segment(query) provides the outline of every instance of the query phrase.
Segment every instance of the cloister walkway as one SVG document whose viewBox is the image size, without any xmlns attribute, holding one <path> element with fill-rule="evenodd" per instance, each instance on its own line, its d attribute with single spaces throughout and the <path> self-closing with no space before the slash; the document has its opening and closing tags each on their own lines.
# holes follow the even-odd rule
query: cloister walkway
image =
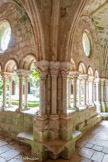
<svg viewBox="0 0 108 162">
<path fill-rule="evenodd" d="M 108 121 L 103 121 L 100 123 L 88 132 L 81 137 L 79 141 L 77 141 L 75 154 L 71 160 L 65 160 L 61 159 L 53 160 L 50 159 L 45 162 L 92 162 L 90 161 L 97 162 L 108 162 Z M 37 162 L 39 161 L 30 155 L 30 148 L 13 140 L 8 137 L 3 136 L 5 137 L 0 136 L 0 161 L 5 162 L 9 161 L 10 162 L 17 162 L 15 161 L 22 162 L 28 162 L 37 161 Z"/>
<path fill-rule="evenodd" d="M 54 160 L 48 160 L 45 162 L 108 162 L 108 121 L 103 121 L 100 123 L 81 137 L 79 141 L 77 141 L 75 154 L 74 155 L 72 159 L 70 160 L 66 160 L 60 159 L 52 161 Z"/>
</svg>

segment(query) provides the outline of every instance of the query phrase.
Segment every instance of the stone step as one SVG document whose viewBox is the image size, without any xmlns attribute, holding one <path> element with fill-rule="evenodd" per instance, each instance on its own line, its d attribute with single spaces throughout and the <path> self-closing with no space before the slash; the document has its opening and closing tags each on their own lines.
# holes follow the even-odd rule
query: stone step
<svg viewBox="0 0 108 162">
<path fill-rule="evenodd" d="M 97 119 L 99 123 L 102 119 L 102 116 L 101 115 L 97 115 Z"/>
<path fill-rule="evenodd" d="M 100 114 L 99 112 L 99 116 L 101 116 L 103 120 L 108 120 L 108 112 L 101 112 Z"/>
<path fill-rule="evenodd" d="M 74 131 L 76 132 L 73 132 L 72 137 L 73 135 L 73 139 L 77 140 L 82 136 L 82 132 L 78 131 Z"/>
<path fill-rule="evenodd" d="M 33 141 L 33 134 L 30 132 L 22 132 L 18 134 L 17 137 L 19 139 L 22 141 L 22 140 L 27 141 L 28 140 L 29 141 Z"/>
<path fill-rule="evenodd" d="M 49 150 L 55 154 L 56 155 L 60 154 L 65 148 L 69 146 L 70 142 L 70 141 L 74 141 L 74 142 L 78 140 L 82 135 L 83 134 L 79 131 L 75 131 L 75 133 L 74 131 L 72 135 L 73 137 L 71 140 L 67 141 L 63 140 L 49 141 L 43 142 L 43 145 L 49 149 L 47 150 Z"/>
<path fill-rule="evenodd" d="M 57 155 L 63 151 L 65 147 L 68 147 L 70 143 L 70 141 L 76 141 L 81 137 L 82 133 L 80 131 L 76 131 L 74 132 L 73 132 L 72 136 L 73 138 L 71 140 L 67 141 L 63 140 L 65 141 L 62 140 L 46 141 L 42 143 L 39 144 L 43 145 L 56 155 Z M 18 134 L 17 137 L 20 141 L 25 143 L 27 144 L 31 144 L 32 141 L 33 143 L 33 135 L 30 131 L 29 133 L 27 132 L 22 132 Z"/>
</svg>

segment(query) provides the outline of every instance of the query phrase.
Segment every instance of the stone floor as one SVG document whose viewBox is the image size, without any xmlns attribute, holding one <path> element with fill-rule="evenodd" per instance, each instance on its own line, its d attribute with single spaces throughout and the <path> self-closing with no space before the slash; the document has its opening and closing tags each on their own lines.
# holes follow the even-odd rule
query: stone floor
<svg viewBox="0 0 108 162">
<path fill-rule="evenodd" d="M 79 142 L 78 140 L 76 146 L 76 151 L 72 159 L 71 160 L 67 160 L 59 159 L 54 161 L 52 160 L 48 160 L 45 162 L 108 162 L 108 121 L 102 121 L 101 123 L 96 126 L 80 138 Z"/>
<path fill-rule="evenodd" d="M 108 121 L 102 121 L 101 123 L 96 126 L 84 135 L 82 137 L 79 141 L 77 141 L 76 147 L 76 151 L 74 155 L 71 160 L 65 160 L 61 159 L 53 160 L 46 160 L 46 162 L 94 162 L 108 162 Z M 30 154 L 30 148 L 27 146 L 26 146 L 7 137 L 1 137 L 0 135 L 0 162 L 28 162 L 37 161 L 37 162 L 39 161 Z"/>
<path fill-rule="evenodd" d="M 37 161 L 37 159 L 32 156 L 30 152 L 30 147 L 21 143 L 17 142 L 14 140 L 7 137 L 1 137 L 0 135 L 0 162 L 26 162 Z"/>
</svg>

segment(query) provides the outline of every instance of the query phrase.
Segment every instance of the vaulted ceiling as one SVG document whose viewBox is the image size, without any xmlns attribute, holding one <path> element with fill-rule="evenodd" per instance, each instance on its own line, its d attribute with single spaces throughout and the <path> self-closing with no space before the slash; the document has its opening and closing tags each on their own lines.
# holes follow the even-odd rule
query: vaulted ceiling
<svg viewBox="0 0 108 162">
<path fill-rule="evenodd" d="M 107 52 L 108 48 L 108 0 L 92 0 L 88 1 L 87 5 L 86 5 L 82 15 L 86 15 L 91 19 L 91 23 L 92 23 L 95 29 L 94 33 L 95 32 L 96 32 L 98 36 L 99 40 L 98 39 L 98 44 L 100 48 L 99 50 L 101 51 L 99 51 L 101 54 L 101 58 L 99 55 L 101 62 L 100 61 L 101 66 L 101 70 L 103 74 L 103 76 L 104 76 L 108 77 L 108 50 Z"/>
</svg>

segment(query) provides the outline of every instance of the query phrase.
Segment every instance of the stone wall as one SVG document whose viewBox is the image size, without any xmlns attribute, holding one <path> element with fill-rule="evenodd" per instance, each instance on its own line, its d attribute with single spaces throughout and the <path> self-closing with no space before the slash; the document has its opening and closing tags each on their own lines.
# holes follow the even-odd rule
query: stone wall
<svg viewBox="0 0 108 162">
<path fill-rule="evenodd" d="M 11 29 L 11 39 L 9 43 L 8 49 L 3 53 L 0 54 L 0 62 L 2 66 L 2 70 L 4 67 L 4 63 L 8 61 L 8 60 L 14 58 L 18 65 L 20 61 L 20 60 L 28 54 L 36 54 L 36 48 L 34 40 L 33 29 L 32 31 L 32 26 L 28 17 L 25 11 L 22 7 L 17 4 L 13 3 L 8 3 L 4 5 L 1 8 L 2 11 L 0 15 L 0 21 L 6 20 L 10 23 Z M 3 11 L 2 9 L 3 7 Z"/>
<path fill-rule="evenodd" d="M 18 133 L 25 132 L 31 132 L 32 134 L 33 130 L 33 122 L 34 116 L 32 116 L 22 113 L 7 111 L 3 112 L 0 112 L 0 134 L 2 134 L 10 136 L 14 138 L 17 138 Z"/>
</svg>

